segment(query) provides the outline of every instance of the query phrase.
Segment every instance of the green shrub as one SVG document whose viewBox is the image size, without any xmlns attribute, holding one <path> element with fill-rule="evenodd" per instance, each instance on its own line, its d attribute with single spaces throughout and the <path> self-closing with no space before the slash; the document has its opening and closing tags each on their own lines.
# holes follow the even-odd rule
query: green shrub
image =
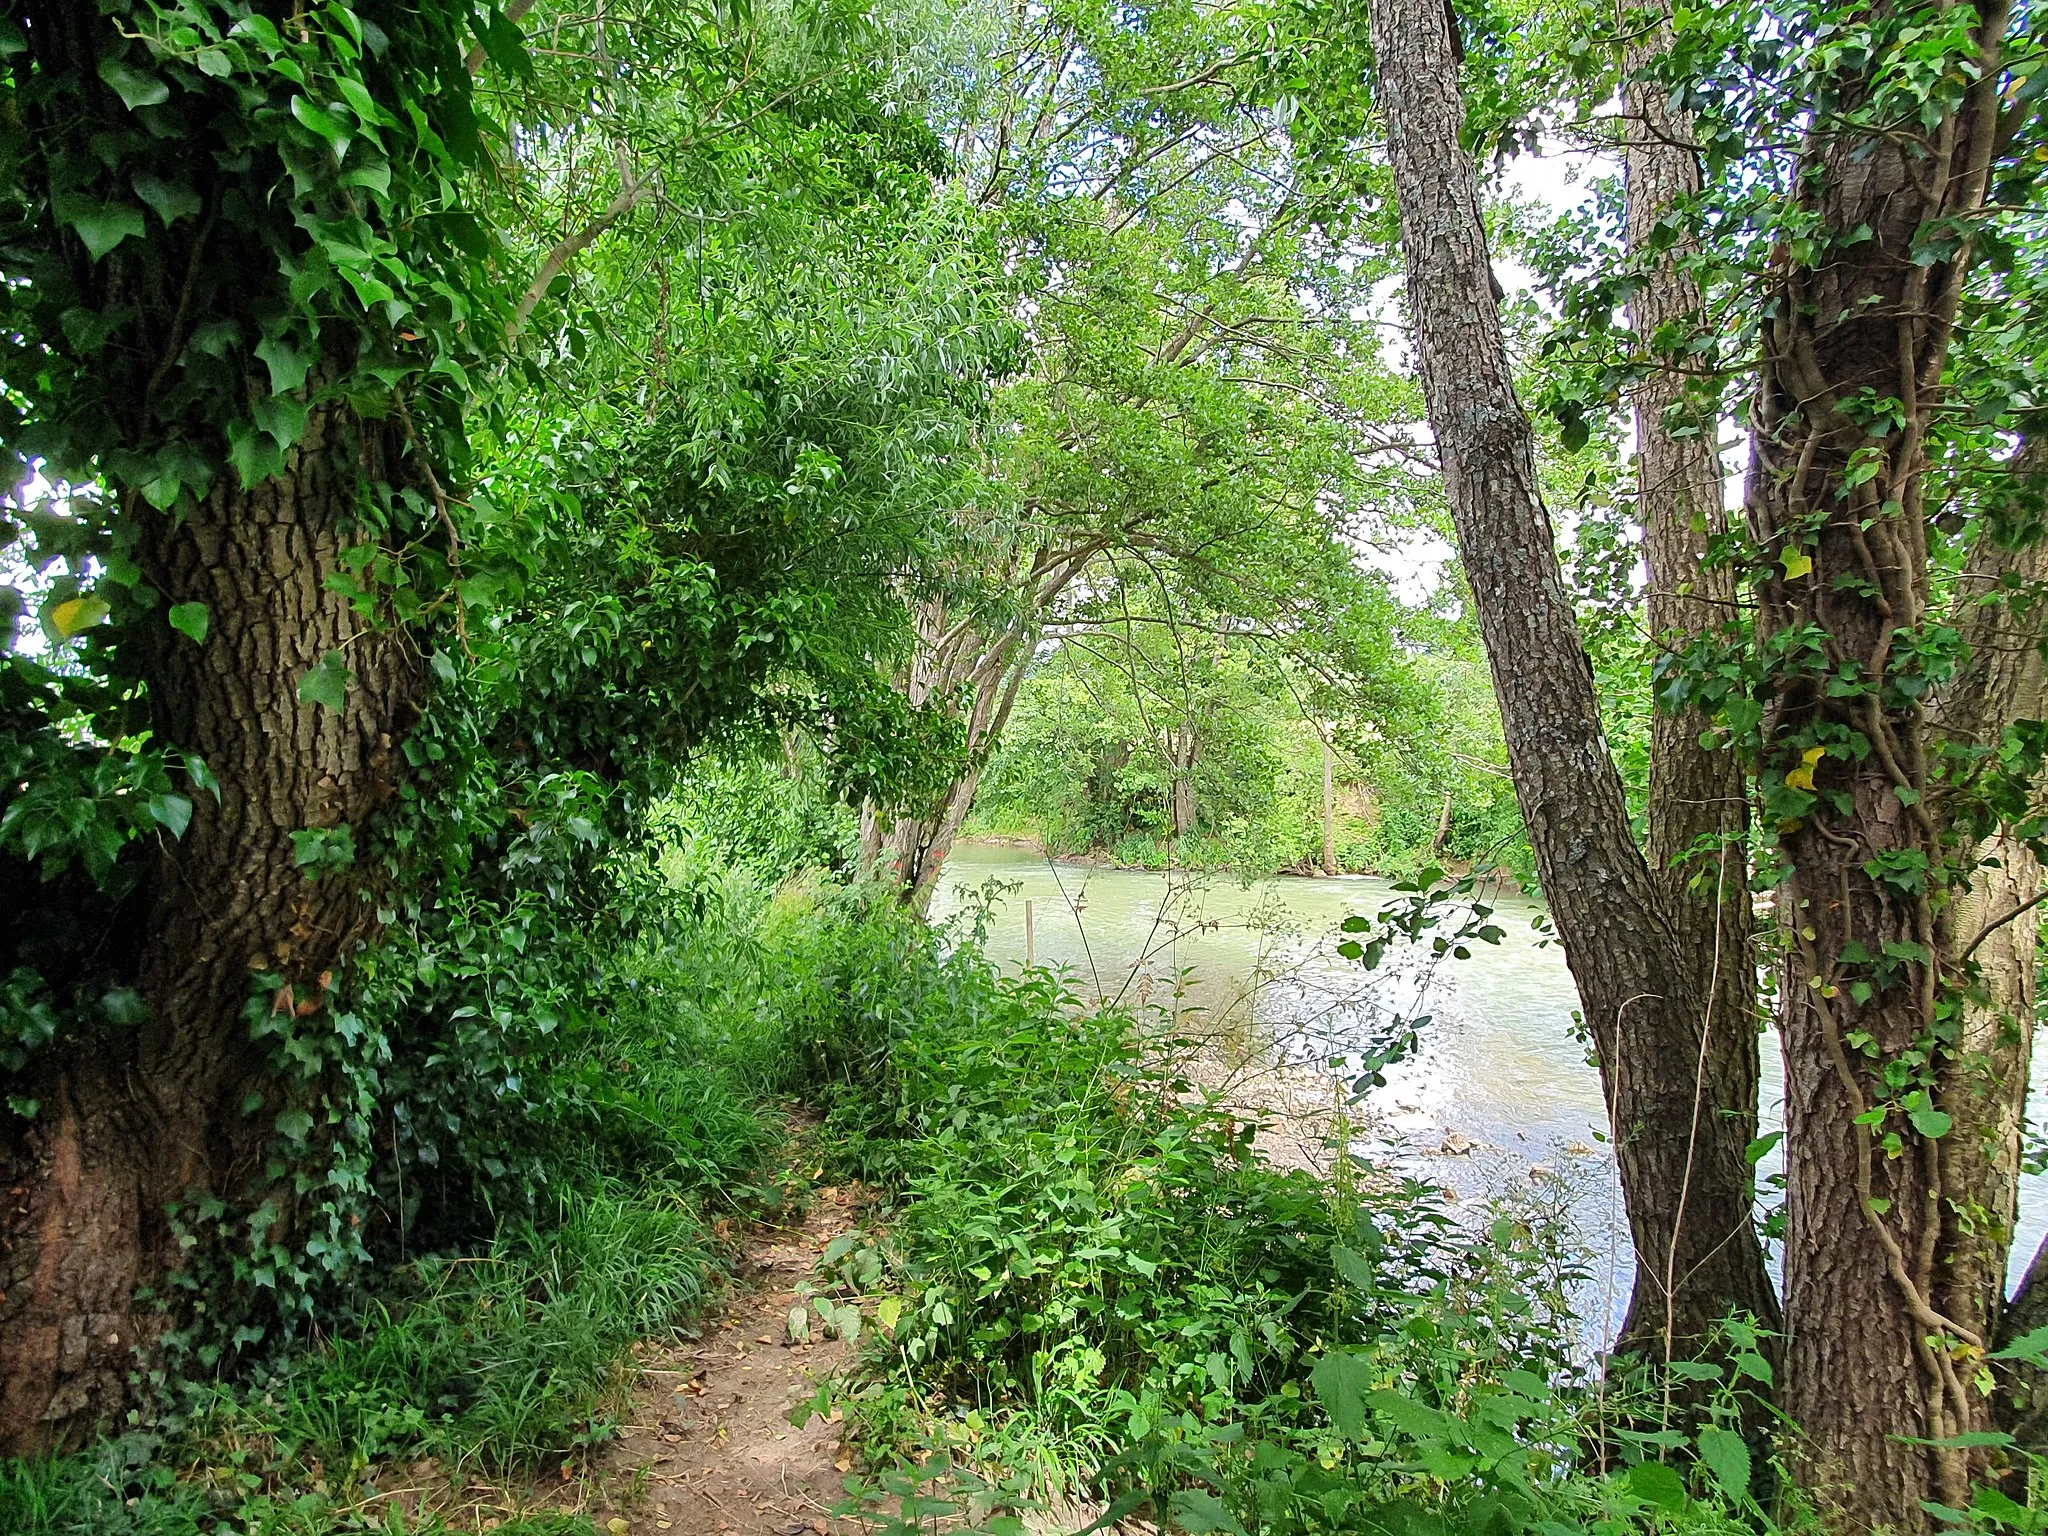
<svg viewBox="0 0 2048 1536">
<path fill-rule="evenodd" d="M 1254 1152 L 1254 1127 L 1171 1070 L 1180 1045 L 1115 1012 L 1084 1013 L 1044 975 L 1006 981 L 975 954 L 899 935 L 887 970 L 864 975 L 860 1002 L 838 1021 L 858 1039 L 889 1047 L 846 1050 L 826 1129 L 850 1171 L 894 1190 L 898 1204 L 883 1235 L 841 1246 L 840 1297 L 819 1308 L 839 1321 L 855 1305 L 868 1317 L 863 1371 L 843 1399 L 877 1455 L 916 1458 L 940 1450 L 992 1478 L 1021 1471 L 1041 1490 L 1117 1497 L 1187 1531 L 1489 1533 L 1744 1528 L 1762 1516 L 1745 1481 L 1750 1460 L 1729 1382 L 1708 1427 L 1715 1453 L 1655 1424 L 1655 1397 L 1618 1405 L 1595 1390 L 1568 1301 L 1584 1276 L 1560 1222 L 1538 1194 L 1461 1217 L 1435 1188 L 1348 1161 L 1334 1181 L 1273 1167 Z M 1752 1334 L 1732 1355 L 1764 1370 Z"/>
</svg>

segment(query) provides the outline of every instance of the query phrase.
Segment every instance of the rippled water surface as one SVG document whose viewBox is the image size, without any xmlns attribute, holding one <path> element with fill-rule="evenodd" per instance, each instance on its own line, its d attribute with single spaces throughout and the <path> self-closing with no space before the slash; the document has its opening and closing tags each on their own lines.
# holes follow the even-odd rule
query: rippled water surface
<svg viewBox="0 0 2048 1536">
<path fill-rule="evenodd" d="M 1470 960 L 1444 960 L 1425 981 L 1414 958 L 1369 974 L 1335 954 L 1337 928 L 1347 915 L 1376 913 L 1394 897 L 1388 882 L 1367 877 L 1277 878 L 1246 886 L 1225 875 L 1195 878 L 1058 863 L 1018 849 L 963 845 L 951 857 L 934 904 L 934 916 L 966 915 L 986 891 L 998 898 L 988 920 L 987 950 L 1008 969 L 1023 964 L 1026 902 L 1031 903 L 1037 963 L 1068 968 L 1080 992 L 1173 1008 L 1174 976 L 1185 976 L 1179 1005 L 1197 1020 L 1237 1020 L 1305 1063 L 1375 1047 L 1396 1017 L 1427 1013 L 1417 1047 L 1365 1101 L 1377 1153 L 1474 1201 L 1525 1178 L 1532 1166 L 1558 1175 L 1580 1234 L 1598 1259 L 1586 1310 L 1615 1324 L 1629 1288 L 1630 1256 L 1607 1144 L 1598 1079 L 1571 1027 L 1578 999 L 1560 949 L 1530 926 L 1539 908 L 1518 894 L 1494 900 L 1502 943 L 1473 946 Z M 2022 1191 L 2021 1230 L 2013 1249 L 2015 1280 L 2048 1226 L 2048 1180 L 2030 1177 Z M 1764 1117 L 1777 1124 L 1782 1077 L 1774 1040 L 1766 1038 L 1763 1067 Z M 2037 1063 L 2034 1113 L 2047 1110 Z"/>
</svg>

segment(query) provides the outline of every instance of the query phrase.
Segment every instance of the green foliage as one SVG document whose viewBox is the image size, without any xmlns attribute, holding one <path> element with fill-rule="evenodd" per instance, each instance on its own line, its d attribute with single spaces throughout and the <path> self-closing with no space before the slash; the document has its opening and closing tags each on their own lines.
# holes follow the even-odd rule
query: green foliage
<svg viewBox="0 0 2048 1536">
<path fill-rule="evenodd" d="M 1002 981 L 969 949 L 946 956 L 907 933 L 889 948 L 895 963 L 849 987 L 828 1129 L 851 1170 L 896 1192 L 897 1208 L 881 1232 L 844 1238 L 824 1255 L 839 1283 L 812 1308 L 867 1346 L 863 1373 L 795 1414 L 845 1406 L 877 1456 L 911 1458 L 867 1493 L 979 1512 L 1058 1495 L 1099 1495 L 1124 1514 L 1148 1505 L 1178 1530 L 1267 1532 L 1738 1529 L 1755 1509 L 1729 1381 L 1688 1472 L 1659 1459 L 1692 1443 L 1625 1403 L 1632 1388 L 1616 1381 L 1603 1405 L 1575 1364 L 1575 1324 L 1566 1302 L 1576 1260 L 1540 1204 L 1501 1205 L 1478 1219 L 1453 1213 L 1436 1190 L 1353 1163 L 1333 1182 L 1272 1167 L 1251 1146 L 1257 1125 L 1175 1075 L 1174 1043 L 1115 1013 L 1083 1014 L 1044 977 Z M 1767 1375 L 1752 1331 L 1730 1356 Z M 859 920 L 873 944 L 877 913 Z"/>
</svg>

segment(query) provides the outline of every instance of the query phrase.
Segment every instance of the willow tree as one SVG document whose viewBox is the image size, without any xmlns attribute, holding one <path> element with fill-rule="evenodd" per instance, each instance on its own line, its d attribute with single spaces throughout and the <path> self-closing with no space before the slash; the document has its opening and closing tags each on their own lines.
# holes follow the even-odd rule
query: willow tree
<svg viewBox="0 0 2048 1536">
<path fill-rule="evenodd" d="M 1374 511 L 1404 504 L 1384 490 L 1408 470 L 1412 387 L 1380 365 L 1377 329 L 1364 315 L 1381 264 L 1350 261 L 1341 236 L 1357 202 L 1351 176 L 1296 152 L 1284 96 L 1303 69 L 1323 81 L 1346 67 L 1295 19 L 1263 44 L 1248 11 L 1229 5 L 1194 17 L 1164 6 L 1100 13 L 1003 11 L 988 52 L 948 109 L 960 184 L 985 215 L 1017 283 L 1029 361 L 998 399 L 983 449 L 988 489 L 958 516 L 961 582 L 920 615 L 921 648 L 900 679 L 913 698 L 960 699 L 975 764 L 929 814 L 868 821 L 867 849 L 892 867 L 914 900 L 928 895 L 1041 638 L 1117 619 L 1126 582 L 1157 612 L 1183 600 L 1302 653 L 1330 632 L 1318 615 L 1384 613 L 1379 593 L 1349 565 L 1346 542 L 1368 534 Z"/>
</svg>

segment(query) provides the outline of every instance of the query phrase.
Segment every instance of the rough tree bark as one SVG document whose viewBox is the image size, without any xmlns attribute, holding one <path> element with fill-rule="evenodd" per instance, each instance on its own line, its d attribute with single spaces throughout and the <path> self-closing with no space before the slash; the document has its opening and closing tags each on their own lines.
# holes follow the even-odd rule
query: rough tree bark
<svg viewBox="0 0 2048 1536">
<path fill-rule="evenodd" d="M 1756 1135 L 1759 1083 L 1758 1003 L 1746 840 L 1749 818 L 1744 766 L 1735 752 L 1703 750 L 1699 710 L 1657 710 L 1652 722 L 1645 854 L 1688 974 L 1687 995 L 1705 1010 L 1703 1133 L 1722 1143 L 1713 1167 L 1740 1181 L 1715 1195 L 1724 1207 L 1754 1199 L 1753 1181 L 1727 1151 L 1746 1148 Z M 1733 565 L 1706 563 L 1711 540 L 1729 529 L 1717 443 L 1717 399 L 1689 414 L 1683 365 L 1657 365 L 1634 390 L 1638 517 L 1644 533 L 1648 629 L 1659 645 L 1673 651 L 1733 627 L 1738 593 Z M 1681 264 L 1693 241 L 1660 239 L 1659 225 L 1701 187 L 1690 117 L 1672 108 L 1667 93 L 1638 75 L 1669 43 L 1668 12 L 1633 34 L 1625 61 L 1625 230 L 1628 249 L 1646 268 L 1628 306 L 1629 324 L 1645 347 L 1655 348 L 1660 331 L 1690 335 L 1702 309 L 1699 287 Z M 1622 1348 L 1654 1348 L 1663 1310 L 1638 1287 L 1622 1332 Z M 1769 1324 L 1776 1312 L 1753 1303 L 1750 1309 Z M 1758 1303 L 1769 1288 L 1749 1281 Z"/>
<path fill-rule="evenodd" d="M 1637 1260 L 1631 1322 L 1659 1355 L 1692 1353 L 1719 1316 L 1737 1306 L 1767 1319 L 1776 1311 L 1752 1222 L 1749 1170 L 1741 1141 L 1709 1110 L 1705 1074 L 1716 1032 L 1749 1024 L 1713 1018 L 1667 910 L 1664 888 L 1632 840 L 1622 786 L 1603 737 L 1593 679 L 1557 565 L 1552 528 L 1538 491 L 1533 436 L 1513 390 L 1485 244 L 1475 169 L 1458 142 L 1464 114 L 1447 8 L 1371 0 L 1370 23 L 1396 187 L 1421 376 L 1463 560 L 1502 712 L 1506 744 L 1545 894 L 1562 938 L 1599 1059 Z"/>
<path fill-rule="evenodd" d="M 1925 230 L 1982 208 L 1997 138 L 1999 58 L 2008 12 L 1996 3 L 1980 12 L 1978 84 L 1929 128 L 1857 123 L 1874 85 L 1842 78 L 1825 125 L 1803 148 L 1798 201 L 1817 231 L 1811 266 L 1773 251 L 1747 513 L 1772 574 L 1760 589 L 1759 637 L 1804 635 L 1815 665 L 1783 670 L 1766 716 L 1766 751 L 1786 783 L 1810 774 L 1813 801 L 1778 820 L 1786 871 L 1777 901 L 1787 957 L 1780 989 L 1787 1118 L 1786 1349 L 1781 1404 L 1804 1433 L 1798 1472 L 1834 1521 L 1852 1528 L 1922 1528 L 1924 1500 L 1965 1506 L 1987 1455 L 1951 1442 L 1991 1426 L 1992 1402 L 1974 1380 L 2000 1323 L 2031 1009 L 2032 908 L 2040 873 L 2021 847 L 1972 831 L 1937 766 L 1943 737 L 1994 741 L 2026 688 L 1987 644 L 1950 697 L 1926 703 L 1912 644 L 1929 617 L 1927 449 L 1970 245 L 1943 257 L 1923 246 Z M 1888 430 L 1857 409 L 1858 398 L 1896 403 Z"/>
<path fill-rule="evenodd" d="M 365 479 L 393 475 L 391 432 L 316 406 L 285 475 L 247 491 L 219 488 L 178 523 L 149 514 L 140 561 L 145 577 L 171 602 L 205 601 L 212 623 L 203 645 L 166 628 L 144 667 L 154 731 L 206 760 L 221 786 L 220 804 L 201 794 L 183 839 L 162 839 L 144 879 L 137 987 L 148 1013 L 141 1025 L 62 1045 L 33 1067 L 34 1121 L 0 1116 L 0 1182 L 12 1193 L 0 1217 L 0 1452 L 17 1454 L 60 1446 L 109 1416 L 131 1396 L 130 1376 L 164 1316 L 135 1295 L 180 1262 L 170 1210 L 196 1191 L 236 1197 L 260 1179 L 272 1115 L 269 1064 L 245 1019 L 255 970 L 278 973 L 295 989 L 267 1006 L 319 1007 L 326 978 L 363 930 L 367 908 L 350 881 L 308 882 L 294 860 L 293 830 L 363 822 L 395 785 L 395 738 L 412 722 L 422 682 L 414 653 L 402 634 L 360 630 L 349 604 L 323 585 L 340 571 L 344 531 Z M 341 716 L 298 699 L 298 680 L 333 649 L 343 649 L 355 678 Z M 265 1101 L 254 1114 L 242 1107 L 251 1092 Z"/>
</svg>

